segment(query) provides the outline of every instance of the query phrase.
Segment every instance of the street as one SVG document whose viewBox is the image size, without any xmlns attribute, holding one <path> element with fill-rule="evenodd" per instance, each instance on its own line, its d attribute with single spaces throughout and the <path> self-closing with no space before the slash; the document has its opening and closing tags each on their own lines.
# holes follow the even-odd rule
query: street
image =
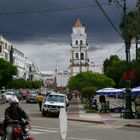
<svg viewBox="0 0 140 140">
<path fill-rule="evenodd" d="M 108 124 L 100 124 L 83 122 L 69 121 L 68 120 L 68 125 L 67 140 L 112 140 L 139 140 L 140 135 L 139 130 L 140 132 L 140 128 L 128 127 L 117 126 Z M 39 112 L 38 104 L 28 104 L 24 102 L 26 101 L 20 101 L 20 106 L 24 109 L 25 109 L 28 114 L 29 114 L 31 121 L 31 127 L 32 125 L 31 133 L 34 137 L 37 140 L 41 139 L 42 140 L 58 140 L 62 138 L 60 138 L 59 127 L 59 118 L 53 117 L 54 116 L 46 117 L 42 117 L 41 112 Z M 0 111 L 1 109 L 0 115 L 1 119 L 3 118 L 4 110 L 8 105 L 8 103 L 4 104 L 1 104 L 0 107 Z"/>
</svg>

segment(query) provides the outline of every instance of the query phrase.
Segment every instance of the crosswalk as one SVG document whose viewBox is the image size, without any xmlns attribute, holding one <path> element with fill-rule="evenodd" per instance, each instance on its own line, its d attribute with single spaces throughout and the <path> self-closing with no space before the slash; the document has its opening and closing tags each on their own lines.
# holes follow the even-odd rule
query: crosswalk
<svg viewBox="0 0 140 140">
<path fill-rule="evenodd" d="M 31 130 L 30 131 L 31 135 L 35 135 L 47 133 L 57 133 L 60 131 L 58 130 L 60 129 L 51 127 L 43 126 L 32 126 Z"/>
<path fill-rule="evenodd" d="M 84 123 L 84 125 L 86 127 L 81 128 L 80 129 L 79 124 L 80 126 L 83 125 L 83 123 L 76 123 L 76 124 L 71 122 L 70 124 L 69 122 L 70 127 L 73 129 L 73 128 L 85 130 L 87 129 L 88 130 L 89 128 L 93 128 L 100 129 L 106 128 L 110 129 L 115 128 L 120 128 L 123 126 L 119 125 L 121 126 L 116 125 L 112 125 L 106 124 L 107 125 L 103 124 L 98 124 L 94 125 L 96 124 L 92 125 L 94 124 Z M 31 131 L 30 129 L 30 134 L 33 135 L 45 134 L 54 133 L 58 133 L 60 132 L 59 128 L 55 127 L 47 126 L 32 126 Z M 69 130 L 69 131 L 73 131 L 74 130 Z M 88 128 L 87 126 L 88 124 Z"/>
</svg>

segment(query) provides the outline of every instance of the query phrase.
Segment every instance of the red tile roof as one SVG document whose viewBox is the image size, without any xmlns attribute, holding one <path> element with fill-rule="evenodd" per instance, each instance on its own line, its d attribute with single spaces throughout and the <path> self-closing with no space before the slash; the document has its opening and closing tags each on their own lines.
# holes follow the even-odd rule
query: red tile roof
<svg viewBox="0 0 140 140">
<path fill-rule="evenodd" d="M 83 27 L 82 23 L 81 23 L 80 19 L 77 19 L 77 20 L 74 25 L 74 27 Z"/>
</svg>

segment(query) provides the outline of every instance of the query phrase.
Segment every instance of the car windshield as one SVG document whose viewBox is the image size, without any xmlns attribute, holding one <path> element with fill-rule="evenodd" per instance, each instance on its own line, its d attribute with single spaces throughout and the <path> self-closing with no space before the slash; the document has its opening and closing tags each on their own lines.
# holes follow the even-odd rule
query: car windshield
<svg viewBox="0 0 140 140">
<path fill-rule="evenodd" d="M 4 94 L 8 95 L 14 95 L 14 93 L 8 92 Z"/>
<path fill-rule="evenodd" d="M 37 92 L 35 91 L 29 91 L 30 94 L 37 94 Z"/>
<path fill-rule="evenodd" d="M 49 101 L 62 102 L 64 102 L 64 96 L 56 95 L 49 95 L 47 99 Z"/>
</svg>

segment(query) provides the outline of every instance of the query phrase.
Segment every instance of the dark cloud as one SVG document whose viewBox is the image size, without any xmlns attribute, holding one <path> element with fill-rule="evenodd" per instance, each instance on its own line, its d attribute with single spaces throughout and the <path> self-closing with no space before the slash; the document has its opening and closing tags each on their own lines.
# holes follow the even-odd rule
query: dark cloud
<svg viewBox="0 0 140 140">
<path fill-rule="evenodd" d="M 20 50 L 29 58 L 34 61 L 44 70 L 48 69 L 53 71 L 57 66 L 62 68 L 66 68 L 69 66 L 69 62 L 71 53 L 70 48 L 71 50 L 71 31 L 74 24 L 77 18 L 79 18 L 86 28 L 87 37 L 87 41 L 89 45 L 89 57 L 91 61 L 102 60 L 110 54 L 108 53 L 113 54 L 113 52 L 117 52 L 117 45 L 113 45 L 116 43 L 122 43 L 123 41 L 119 35 L 114 29 L 103 14 L 95 2 L 95 0 L 0 0 L 0 32 L 5 37 L 11 41 Z M 114 5 L 107 5 L 108 0 L 98 0 L 117 30 L 122 16 L 122 9 Z M 127 0 L 127 10 L 132 10 L 135 6 L 137 0 Z M 118 46 L 122 49 L 122 44 Z M 104 49 L 107 48 L 112 51 Z"/>
<path fill-rule="evenodd" d="M 29 40 L 38 38 L 39 39 L 46 40 L 45 35 L 53 38 L 54 34 L 58 36 L 53 39 L 62 41 L 59 36 L 66 35 L 64 36 L 70 37 L 71 29 L 76 19 L 79 17 L 86 27 L 88 35 L 90 39 L 93 35 L 94 41 L 99 42 L 99 41 L 103 42 L 106 40 L 111 41 L 115 40 L 120 39 L 119 35 L 116 33 L 104 16 L 96 4 L 94 0 L 81 0 L 77 1 L 73 0 L 70 1 L 66 0 L 30 0 L 0 0 L 0 13 L 17 12 L 17 14 L 10 14 L 0 15 L 1 22 L 0 23 L 0 32 L 18 33 L 16 34 L 18 35 L 4 34 L 8 37 L 10 37 L 14 40 Z M 99 1 L 116 27 L 118 28 L 122 11 L 121 7 L 111 6 L 107 5 L 108 0 L 101 0 Z M 130 10 L 135 6 L 136 0 L 128 0 L 127 4 Z M 33 11 L 41 11 L 39 12 L 35 13 Z M 42 12 L 44 9 L 47 12 Z M 74 9 L 68 9 L 70 8 L 76 8 Z M 25 12 L 24 14 L 19 12 Z M 101 37 L 99 40 L 99 35 Z M 33 13 L 30 13 L 32 10 Z M 85 8 L 81 7 L 85 6 Z M 59 9 L 63 9 L 62 11 Z"/>
</svg>

